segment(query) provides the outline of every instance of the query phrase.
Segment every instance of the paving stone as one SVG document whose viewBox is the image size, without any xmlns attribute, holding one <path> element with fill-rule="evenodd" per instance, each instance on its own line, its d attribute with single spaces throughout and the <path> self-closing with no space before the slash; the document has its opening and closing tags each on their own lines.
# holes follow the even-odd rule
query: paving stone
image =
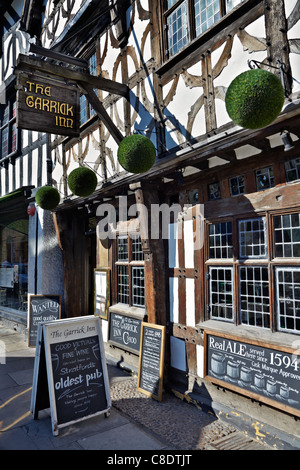
<svg viewBox="0 0 300 470">
<path fill-rule="evenodd" d="M 141 429 L 137 437 L 136 427 L 131 423 L 129 423 L 104 433 L 99 433 L 78 441 L 79 445 L 83 447 L 86 450 L 160 450 L 165 449 L 165 444 L 147 434 Z"/>
</svg>

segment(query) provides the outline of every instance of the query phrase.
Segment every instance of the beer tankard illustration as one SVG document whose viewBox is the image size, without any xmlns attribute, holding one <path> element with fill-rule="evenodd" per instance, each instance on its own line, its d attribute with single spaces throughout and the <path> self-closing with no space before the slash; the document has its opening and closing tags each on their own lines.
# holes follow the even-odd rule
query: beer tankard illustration
<svg viewBox="0 0 300 470">
<path fill-rule="evenodd" d="M 282 384 L 279 391 L 280 397 L 281 398 L 287 400 L 289 399 L 289 388 L 287 386 L 283 385 Z"/>
<path fill-rule="evenodd" d="M 218 353 L 213 353 L 211 357 L 211 367 L 212 373 L 216 376 L 223 376 L 225 373 L 226 367 L 226 363 L 225 358 L 222 354 Z"/>
<path fill-rule="evenodd" d="M 237 381 L 239 377 L 240 372 L 239 369 L 239 364 L 233 360 L 229 360 L 227 363 L 227 376 L 230 381 Z"/>
<path fill-rule="evenodd" d="M 276 382 L 272 379 L 268 379 L 266 383 L 266 389 L 268 394 L 273 396 L 274 395 L 276 394 Z"/>
<path fill-rule="evenodd" d="M 256 373 L 254 377 L 254 386 L 259 390 L 263 390 L 264 386 L 264 376 L 260 373 Z"/>
</svg>

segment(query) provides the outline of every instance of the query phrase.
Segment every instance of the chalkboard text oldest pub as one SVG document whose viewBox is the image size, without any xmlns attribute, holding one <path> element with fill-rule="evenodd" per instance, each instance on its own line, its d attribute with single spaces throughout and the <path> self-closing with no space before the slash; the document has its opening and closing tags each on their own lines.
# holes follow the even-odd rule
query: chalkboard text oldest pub
<svg viewBox="0 0 300 470">
<path fill-rule="evenodd" d="M 86 316 L 39 324 L 38 343 L 34 373 L 31 411 L 37 417 L 38 411 L 43 408 L 39 401 L 46 402 L 39 392 L 42 387 L 45 389 L 44 369 L 46 368 L 53 434 L 57 435 L 60 427 L 100 414 L 109 415 L 111 404 L 109 390 L 109 384 L 99 317 L 93 316 Z M 42 362 L 43 349 L 45 353 Z"/>
</svg>

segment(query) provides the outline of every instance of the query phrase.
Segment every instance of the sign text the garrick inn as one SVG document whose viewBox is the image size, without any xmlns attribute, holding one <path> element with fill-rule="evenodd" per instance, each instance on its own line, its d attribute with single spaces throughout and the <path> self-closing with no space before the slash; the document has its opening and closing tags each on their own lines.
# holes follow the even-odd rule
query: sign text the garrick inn
<svg viewBox="0 0 300 470">
<path fill-rule="evenodd" d="M 45 77 L 33 77 L 31 74 L 18 74 L 17 89 L 17 127 L 24 129 L 70 136 L 79 136 L 79 96 L 78 87 L 71 85 L 66 85 L 62 82 L 54 82 Z"/>
</svg>

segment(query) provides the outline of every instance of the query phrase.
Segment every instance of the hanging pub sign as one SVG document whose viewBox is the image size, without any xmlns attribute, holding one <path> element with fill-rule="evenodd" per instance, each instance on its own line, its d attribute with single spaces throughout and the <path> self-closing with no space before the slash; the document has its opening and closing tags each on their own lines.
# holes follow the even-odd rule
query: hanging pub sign
<svg viewBox="0 0 300 470">
<path fill-rule="evenodd" d="M 42 77 L 29 74 L 23 73 L 18 73 L 17 80 L 17 110 L 16 123 L 18 128 L 61 135 L 72 136 L 79 136 L 79 113 L 80 109 L 79 96 L 79 92 L 76 86 L 57 81 L 51 80 L 47 77 Z"/>
<path fill-rule="evenodd" d="M 225 386 L 237 392 L 281 409 L 300 417 L 300 355 L 298 351 L 283 347 L 276 349 L 271 345 L 262 345 L 260 341 L 244 340 L 228 335 L 220 335 L 215 332 L 205 331 L 205 340 L 206 357 L 205 364 L 205 379 L 217 384 Z"/>
</svg>

